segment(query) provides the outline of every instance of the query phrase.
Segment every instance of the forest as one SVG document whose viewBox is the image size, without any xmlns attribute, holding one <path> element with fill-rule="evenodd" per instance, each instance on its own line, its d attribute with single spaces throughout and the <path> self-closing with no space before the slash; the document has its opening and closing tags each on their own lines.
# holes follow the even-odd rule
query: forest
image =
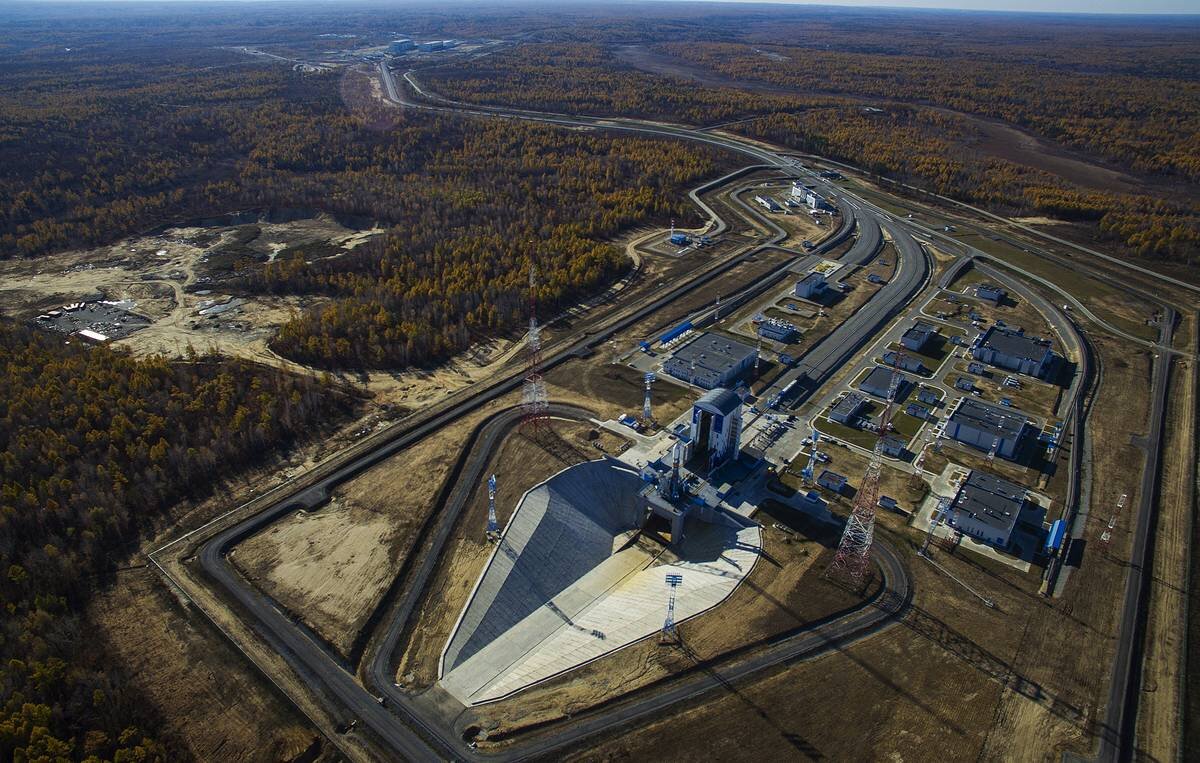
<svg viewBox="0 0 1200 763">
<path fill-rule="evenodd" d="M 1094 225 L 1098 235 L 1143 258 L 1191 263 L 1200 244 L 1200 195 L 1167 191 L 1132 192 L 1080 186 L 1052 173 L 977 150 L 984 137 L 967 117 L 954 111 L 892 100 L 883 64 L 859 72 L 872 86 L 850 79 L 839 89 L 828 80 L 820 83 L 826 92 L 805 92 L 803 77 L 780 77 L 823 53 L 791 52 L 796 62 L 776 52 L 769 58 L 757 47 L 752 63 L 732 53 L 745 53 L 745 46 L 671 43 L 658 48 L 737 78 L 745 87 L 700 86 L 679 77 L 647 74 L 621 62 L 613 47 L 594 43 L 523 44 L 474 62 L 440 67 L 419 73 L 438 93 L 470 102 L 671 120 L 701 126 L 721 125 L 727 130 L 854 165 L 946 195 L 1007 213 L 1041 215 Z M 1046 108 L 1060 108 L 1058 120 L 1078 131 L 1090 123 L 1112 150 L 1082 145 L 1139 170 L 1164 176 L 1187 175 L 1175 182 L 1188 188 L 1200 145 L 1196 130 L 1200 128 L 1200 90 L 1183 88 L 1181 102 L 1170 106 L 1171 117 L 1135 132 L 1129 125 L 1151 121 L 1112 116 L 1104 120 L 1082 118 L 1093 99 L 1106 97 L 1077 83 L 1043 88 Z M 1152 91 L 1137 96 L 1148 113 L 1159 108 L 1153 98 L 1166 99 L 1171 83 L 1155 80 Z M 878 108 L 867 109 L 854 93 L 879 92 Z M 986 115 L 1016 119 L 1016 111 L 1000 113 L 996 105 Z M 1182 127 L 1167 140 L 1157 140 L 1156 133 Z M 773 89 L 755 89 L 762 73 Z M 1122 150 L 1113 142 L 1118 134 L 1128 134 Z M 903 73 L 894 92 L 903 96 Z M 1115 114 L 1117 107 L 1109 104 L 1102 113 Z M 967 108 L 962 98 L 947 105 Z M 994 92 L 997 103 L 1013 103 Z M 783 94 L 795 84 L 797 95 Z"/>
<path fill-rule="evenodd" d="M 158 737 L 158 721 L 90 635 L 80 612 L 92 591 L 113 576 L 116 561 L 136 549 L 136 540 L 168 508 L 184 498 L 204 496 L 221 479 L 259 461 L 272 450 L 321 433 L 353 411 L 356 399 L 325 381 L 294 375 L 242 361 L 198 355 L 176 361 L 158 357 L 138 360 L 116 349 L 64 343 L 61 338 L 0 318 L 0 472 L 0 602 L 6 612 L 0 630 L 0 759 L 7 760 L 159 760 L 173 758 L 170 741 Z"/>
</svg>

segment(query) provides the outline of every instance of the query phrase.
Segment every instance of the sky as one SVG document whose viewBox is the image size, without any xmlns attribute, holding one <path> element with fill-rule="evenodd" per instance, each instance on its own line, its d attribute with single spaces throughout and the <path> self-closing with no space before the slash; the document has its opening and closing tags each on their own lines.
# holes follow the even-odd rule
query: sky
<svg viewBox="0 0 1200 763">
<path fill-rule="evenodd" d="M 859 7 L 918 8 L 957 10 L 1036 12 L 1049 13 L 1128 14 L 1187 14 L 1200 15 L 1200 0 L 677 0 L 681 2 L 742 2 Z M 129 3 L 197 2 L 197 0 L 122 0 Z M 259 2 L 264 0 L 199 0 L 199 2 Z M 354 3 L 361 0 L 330 0 L 334 3 L 341 2 Z M 405 5 L 405 0 L 395 0 L 394 5 L 398 7 Z M 417 0 L 417 5 L 428 5 L 427 0 Z M 44 2 L 63 2 L 63 0 L 40 0 Z M 68 2 L 89 1 L 85 0 L 64 0 Z M 453 5 L 455 0 L 450 0 L 445 4 Z M 115 0 L 95 0 L 110 3 Z M 475 0 L 486 4 L 489 0 Z"/>
</svg>

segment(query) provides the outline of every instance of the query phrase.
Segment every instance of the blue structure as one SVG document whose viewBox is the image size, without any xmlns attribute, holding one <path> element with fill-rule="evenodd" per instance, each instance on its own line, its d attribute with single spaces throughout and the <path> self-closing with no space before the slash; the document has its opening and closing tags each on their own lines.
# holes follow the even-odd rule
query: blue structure
<svg viewBox="0 0 1200 763">
<path fill-rule="evenodd" d="M 685 321 L 663 334 L 659 339 L 660 343 L 666 344 L 682 335 L 687 331 L 693 328 L 693 324 L 689 321 Z"/>
<path fill-rule="evenodd" d="M 676 245 L 685 245 L 690 243 L 690 239 L 685 233 L 675 233 L 670 236 L 670 243 Z"/>
<path fill-rule="evenodd" d="M 1060 519 L 1052 523 L 1045 545 L 1045 549 L 1050 552 L 1057 551 L 1061 546 L 1065 536 L 1066 524 L 1064 520 Z"/>
</svg>

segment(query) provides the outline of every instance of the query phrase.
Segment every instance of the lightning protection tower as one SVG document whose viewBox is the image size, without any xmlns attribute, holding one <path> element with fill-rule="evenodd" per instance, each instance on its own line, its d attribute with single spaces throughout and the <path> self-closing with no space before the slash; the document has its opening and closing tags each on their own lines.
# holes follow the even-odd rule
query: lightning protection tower
<svg viewBox="0 0 1200 763">
<path fill-rule="evenodd" d="M 548 398 L 544 380 L 541 374 L 542 359 L 540 329 L 537 320 L 537 276 L 536 265 L 531 265 L 529 276 L 529 331 L 527 337 L 527 367 L 523 393 L 523 410 L 522 429 L 540 430 L 548 427 Z"/>
<path fill-rule="evenodd" d="M 500 533 L 497 518 L 495 504 L 496 490 L 497 482 L 496 477 L 493 473 L 488 480 L 488 507 L 487 530 L 486 534 L 489 541 L 494 542 L 499 541 Z"/>
<path fill-rule="evenodd" d="M 678 637 L 674 617 L 676 590 L 683 580 L 683 576 L 679 574 L 666 574 L 665 580 L 669 588 L 669 594 L 667 612 L 659 641 L 660 645 L 666 645 L 678 643 Z"/>
<path fill-rule="evenodd" d="M 933 512 L 928 530 L 922 546 L 917 555 L 924 556 L 928 556 L 928 549 L 936 529 L 939 524 L 947 519 L 952 499 L 946 496 L 939 496 L 938 502 Z"/>
<path fill-rule="evenodd" d="M 647 372 L 644 376 L 644 399 L 642 415 L 644 421 L 648 423 L 652 421 L 652 413 L 651 396 L 652 384 L 656 379 L 656 375 L 652 372 Z"/>
<path fill-rule="evenodd" d="M 878 498 L 880 473 L 882 464 L 884 438 L 891 429 L 891 421 L 901 376 L 899 371 L 900 355 L 899 351 L 893 367 L 893 376 L 889 386 L 887 402 L 880 417 L 877 439 L 860 488 L 856 494 L 852 511 L 845 528 L 833 561 L 826 572 L 827 576 L 845 576 L 855 585 L 861 584 L 867 575 L 874 528 L 876 503 Z"/>
<path fill-rule="evenodd" d="M 801 475 L 806 484 L 812 484 L 814 480 L 814 472 L 817 456 L 820 433 L 815 429 L 813 429 L 811 437 L 812 442 L 810 455 L 807 464 L 802 470 Z"/>
</svg>

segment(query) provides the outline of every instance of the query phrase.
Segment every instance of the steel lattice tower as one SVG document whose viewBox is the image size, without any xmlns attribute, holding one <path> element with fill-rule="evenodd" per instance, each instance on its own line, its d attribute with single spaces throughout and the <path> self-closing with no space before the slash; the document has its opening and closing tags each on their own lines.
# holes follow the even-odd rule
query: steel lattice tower
<svg viewBox="0 0 1200 763">
<path fill-rule="evenodd" d="M 644 376 L 644 390 L 645 390 L 642 416 L 644 421 L 648 424 L 653 420 L 652 417 L 651 392 L 652 384 L 656 379 L 656 375 L 652 372 L 647 372 Z"/>
<path fill-rule="evenodd" d="M 500 533 L 498 525 L 495 502 L 497 482 L 495 473 L 488 478 L 488 506 L 487 529 L 486 533 L 489 541 L 495 541 L 499 539 Z"/>
<path fill-rule="evenodd" d="M 670 644 L 679 642 L 674 617 L 676 590 L 683 580 L 682 574 L 667 574 L 664 579 L 669 587 L 669 595 L 667 612 L 660 638 L 660 644 Z"/>
<path fill-rule="evenodd" d="M 540 328 L 537 321 L 537 313 L 536 266 L 531 264 L 529 276 L 529 331 L 527 337 L 527 369 L 523 391 L 523 414 L 522 427 L 537 430 L 548 426 L 548 397 L 544 380 L 541 374 L 542 358 Z"/>
<path fill-rule="evenodd" d="M 889 387 L 887 401 L 879 423 L 877 440 L 860 488 L 856 495 L 852 511 L 846 525 L 833 561 L 826 572 L 827 576 L 845 576 L 854 584 L 860 584 L 866 578 L 869 567 L 869 558 L 873 537 L 876 504 L 879 490 L 879 480 L 882 463 L 884 439 L 890 430 L 894 404 L 902 378 L 899 368 L 904 353 L 898 350 L 893 365 L 893 374 Z"/>
</svg>

